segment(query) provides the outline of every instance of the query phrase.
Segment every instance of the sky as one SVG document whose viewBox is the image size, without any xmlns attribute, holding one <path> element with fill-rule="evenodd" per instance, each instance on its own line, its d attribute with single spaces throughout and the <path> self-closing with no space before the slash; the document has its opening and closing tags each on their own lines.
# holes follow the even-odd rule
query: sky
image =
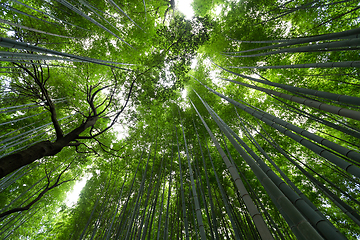
<svg viewBox="0 0 360 240">
<path fill-rule="evenodd" d="M 192 1 L 193 0 L 176 0 L 176 8 L 186 16 L 186 19 L 190 19 L 194 16 L 194 12 L 191 5 Z"/>
<path fill-rule="evenodd" d="M 70 191 L 67 195 L 67 199 L 66 197 L 65 203 L 68 207 L 72 207 L 75 203 L 76 204 L 79 197 L 79 195 L 81 191 L 85 185 L 87 181 L 87 180 L 91 178 L 91 174 L 88 174 L 83 177 L 83 178 L 76 182 L 74 186 L 72 191 Z"/>
</svg>

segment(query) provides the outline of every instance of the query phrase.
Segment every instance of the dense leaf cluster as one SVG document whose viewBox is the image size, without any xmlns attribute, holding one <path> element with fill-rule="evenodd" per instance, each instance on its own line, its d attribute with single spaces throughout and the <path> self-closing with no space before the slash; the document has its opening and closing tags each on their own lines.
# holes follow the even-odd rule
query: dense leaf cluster
<svg viewBox="0 0 360 240">
<path fill-rule="evenodd" d="M 32 157 L 34 145 L 40 157 L 15 169 L 0 180 L 0 237 L 12 239 L 182 239 L 264 239 L 271 236 L 275 239 L 355 239 L 359 237 L 360 172 L 359 85 L 357 34 L 306 42 L 307 37 L 358 29 L 358 3 L 354 1 L 235 1 L 231 0 L 193 1 L 196 17 L 188 20 L 174 8 L 174 1 L 58 0 L 51 1 L 31 0 L 1 1 L 0 78 L 1 88 L 0 106 L 0 171 L 14 161 Z M 75 180 L 86 178 L 87 182 L 77 202 L 69 207 L 64 201 Z M 343 102 L 341 96 L 334 100 L 329 93 L 358 97 L 352 102 Z M 323 68 L 321 64 L 346 62 L 347 66 Z M 326 92 L 310 94 L 308 89 Z M 339 108 L 349 109 L 345 117 Z M 304 42 L 296 44 L 283 44 L 299 40 Z M 306 68 L 294 67 L 300 64 L 309 64 Z M 186 99 L 182 96 L 185 88 L 188 94 Z M 68 142 L 64 141 L 68 135 L 73 137 Z M 324 46 L 336 43 L 337 47 Z M 315 102 L 322 102 L 317 109 Z"/>
</svg>

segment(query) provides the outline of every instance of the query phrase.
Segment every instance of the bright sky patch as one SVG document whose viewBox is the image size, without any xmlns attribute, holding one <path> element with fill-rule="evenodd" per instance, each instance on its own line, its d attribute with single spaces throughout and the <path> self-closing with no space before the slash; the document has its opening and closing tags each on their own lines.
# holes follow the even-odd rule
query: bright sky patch
<svg viewBox="0 0 360 240">
<path fill-rule="evenodd" d="M 68 194 L 66 199 L 65 202 L 68 207 L 72 207 L 77 201 L 79 197 L 79 195 L 81 191 L 85 185 L 87 181 L 87 180 L 91 178 L 91 174 L 87 174 L 89 175 L 84 176 L 81 180 L 76 182 L 74 186 L 72 191 Z"/>
<path fill-rule="evenodd" d="M 184 100 L 186 100 L 187 95 L 187 91 L 188 90 L 184 89 L 181 91 L 181 95 Z"/>
<path fill-rule="evenodd" d="M 192 1 L 193 0 L 176 0 L 176 8 L 186 16 L 186 19 L 190 19 L 194 16 L 194 12 L 191 5 Z"/>
</svg>

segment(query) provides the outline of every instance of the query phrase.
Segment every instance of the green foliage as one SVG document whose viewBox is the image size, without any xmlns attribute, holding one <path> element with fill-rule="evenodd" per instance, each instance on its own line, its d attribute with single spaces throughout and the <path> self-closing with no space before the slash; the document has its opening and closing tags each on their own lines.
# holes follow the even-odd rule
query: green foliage
<svg viewBox="0 0 360 240">
<path fill-rule="evenodd" d="M 274 147 L 273 140 L 292 156 L 297 163 L 355 211 L 359 211 L 359 180 L 309 149 L 262 122 L 206 89 L 203 84 L 232 99 L 275 116 L 355 152 L 359 152 L 360 139 L 322 123 L 324 121 L 358 133 L 359 121 L 309 107 L 220 79 L 225 78 L 255 85 L 253 81 L 238 77 L 217 67 L 269 66 L 310 63 L 357 61 L 359 53 L 358 47 L 339 49 L 285 53 L 255 57 L 229 57 L 232 53 L 276 44 L 243 41 L 264 41 L 294 38 L 344 31 L 358 27 L 358 7 L 356 1 L 289 1 L 282 3 L 273 0 L 255 1 L 193 1 L 196 17 L 188 20 L 179 12 L 170 13 L 175 1 L 114 1 L 126 14 L 122 13 L 108 1 L 67 1 L 99 24 L 94 23 L 57 1 L 26 0 L 22 1 L 4 1 L 0 6 L 3 13 L 0 32 L 2 37 L 60 52 L 106 61 L 111 67 L 76 59 L 49 60 L 53 55 L 0 45 L 0 72 L 1 94 L 0 100 L 1 156 L 25 149 L 39 141 L 56 139 L 52 119 L 41 93 L 41 89 L 25 69 L 48 79 L 45 85 L 50 97 L 55 103 L 57 118 L 65 134 L 83 123 L 91 111 L 87 91 L 91 85 L 96 90 L 104 87 L 93 101 L 99 112 L 105 111 L 94 126 L 82 132 L 82 136 L 101 133 L 96 139 L 81 139 L 81 146 L 67 146 L 54 156 L 42 158 L 21 169 L 8 178 L 0 179 L 0 208 L 4 211 L 27 204 L 39 194 L 48 181 L 54 181 L 71 161 L 70 167 L 61 176 L 61 180 L 89 178 L 75 206 L 67 206 L 64 202 L 75 181 L 71 181 L 49 191 L 29 210 L 7 216 L 0 220 L 0 236 L 15 239 L 109 239 L 124 239 L 128 232 L 128 239 L 155 239 L 158 233 L 161 239 L 183 239 L 186 216 L 191 240 L 200 237 L 191 183 L 195 184 L 206 234 L 209 239 L 218 233 L 220 239 L 234 238 L 236 227 L 243 239 L 260 239 L 259 234 L 233 181 L 223 160 L 188 99 L 193 102 L 228 156 L 233 160 L 251 197 L 260 211 L 275 239 L 296 239 L 291 229 L 264 187 L 249 166 L 223 134 L 195 93 L 200 96 L 226 123 L 277 175 L 281 176 L 246 135 L 240 117 L 254 138 L 281 170 L 334 225 L 349 239 L 358 239 L 360 227 L 316 184 Z M 231 69 L 236 73 L 297 87 L 360 97 L 358 68 Z M 359 107 L 302 94 L 297 94 L 256 82 L 257 86 L 358 111 Z M 180 124 L 184 125 L 194 183 L 190 181 L 190 171 Z M 336 155 L 358 167 L 359 162 L 341 154 Z M 180 188 L 179 154 L 182 166 L 183 193 Z M 225 193 L 224 202 L 216 181 L 215 172 Z M 121 124 L 127 131 L 121 136 L 115 129 Z M 231 219 L 225 209 L 226 202 L 229 203 Z M 16 56 L 30 53 L 33 59 Z M 299 44 L 294 47 L 317 44 L 321 42 Z M 116 125 L 111 124 L 121 110 Z M 181 97 L 185 88 L 188 100 Z M 273 50 L 257 50 L 255 54 Z M 215 9 L 221 9 L 220 14 L 215 14 Z M 5 52 L 15 53 L 11 58 Z M 195 58 L 198 64 L 192 68 Z M 175 130 L 179 136 L 176 142 Z"/>
</svg>

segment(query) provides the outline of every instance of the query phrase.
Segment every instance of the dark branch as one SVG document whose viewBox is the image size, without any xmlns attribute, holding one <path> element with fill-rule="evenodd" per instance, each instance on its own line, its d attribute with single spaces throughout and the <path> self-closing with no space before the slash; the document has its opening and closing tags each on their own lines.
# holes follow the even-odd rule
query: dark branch
<svg viewBox="0 0 360 240">
<path fill-rule="evenodd" d="M 37 75 L 37 71 L 35 65 L 33 64 L 34 71 L 35 75 L 30 72 L 27 68 L 22 66 L 22 65 L 16 63 L 12 63 L 15 65 L 19 67 L 28 73 L 34 80 L 40 89 L 43 97 L 43 98 L 40 99 L 46 100 L 51 114 L 51 119 L 54 126 L 57 138 L 58 139 L 62 138 L 64 135 L 60 125 L 57 119 L 57 115 L 55 106 L 50 97 L 45 87 L 45 84 L 47 80 L 44 81 L 43 79 L 40 80 Z M 42 75 L 42 68 L 40 65 L 41 73 Z M 51 75 L 48 75 L 48 79 L 49 77 Z M 43 77 L 44 76 L 40 77 L 43 78 Z"/>
<path fill-rule="evenodd" d="M 133 87 L 135 83 L 135 81 L 134 79 L 130 87 L 130 88 L 125 104 L 120 111 L 117 112 L 115 116 L 110 125 L 101 131 L 99 132 L 94 135 L 90 136 L 79 136 L 75 139 L 93 139 L 93 138 L 102 134 L 111 128 L 112 128 L 115 123 L 116 123 L 117 119 L 126 107 L 129 101 Z"/>
<path fill-rule="evenodd" d="M 45 187 L 35 199 L 30 202 L 30 203 L 23 207 L 18 207 L 4 212 L 0 214 L 0 219 L 6 216 L 16 212 L 20 212 L 25 211 L 30 209 L 30 207 L 40 200 L 46 193 L 52 189 L 61 185 L 67 182 L 75 180 L 75 178 L 67 180 L 60 182 L 60 179 L 63 174 L 68 170 L 71 165 L 71 162 L 58 176 L 54 184 L 50 186 L 50 177 L 46 170 L 46 176 L 48 181 Z"/>
</svg>

